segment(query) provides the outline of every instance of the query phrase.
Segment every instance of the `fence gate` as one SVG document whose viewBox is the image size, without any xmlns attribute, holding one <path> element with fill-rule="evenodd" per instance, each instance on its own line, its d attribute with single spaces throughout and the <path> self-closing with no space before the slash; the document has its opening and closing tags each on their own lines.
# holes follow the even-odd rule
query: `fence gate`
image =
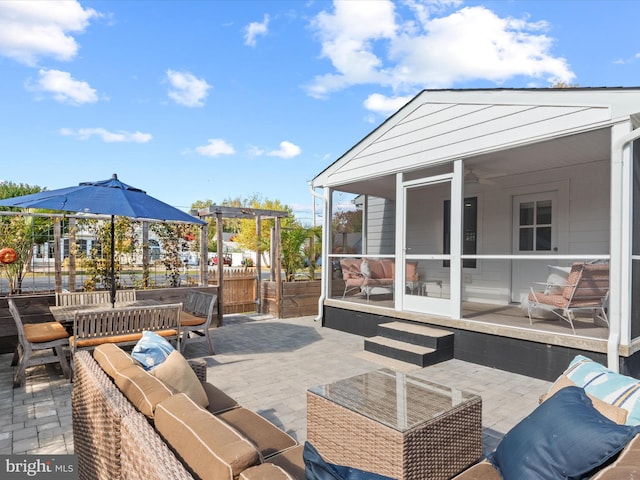
<svg viewBox="0 0 640 480">
<path fill-rule="evenodd" d="M 256 297 L 257 287 L 256 268 L 248 267 L 228 268 L 223 268 L 223 281 L 224 283 L 222 304 L 223 306 L 223 314 L 244 313 L 253 312 L 257 311 Z M 217 285 L 218 276 L 217 267 L 209 271 L 209 285 Z"/>
</svg>

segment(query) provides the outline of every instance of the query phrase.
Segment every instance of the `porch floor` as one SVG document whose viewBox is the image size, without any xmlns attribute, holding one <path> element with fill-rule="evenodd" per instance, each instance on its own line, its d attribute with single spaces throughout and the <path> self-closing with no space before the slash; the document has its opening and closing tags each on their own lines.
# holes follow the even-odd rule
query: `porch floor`
<svg viewBox="0 0 640 480">
<path fill-rule="evenodd" d="M 582 337 L 606 341 L 609 331 L 606 325 L 594 322 L 590 315 L 578 317 L 574 320 L 575 336 L 569 323 L 559 318 L 534 318 L 531 325 L 527 314 L 517 305 L 499 305 L 469 302 L 463 302 L 462 315 L 462 321 L 490 326 L 503 327 L 539 333 L 576 337 Z M 399 312 L 393 310 L 394 306 L 393 295 L 389 294 L 370 295 L 369 300 L 361 295 L 347 296 L 343 301 L 342 296 L 332 298 L 338 301 L 343 305 L 350 303 L 374 308 L 391 309 L 386 315 L 397 317 Z M 417 321 L 423 321 L 428 322 L 435 317 L 404 312 L 408 314 L 407 319 Z M 440 322 L 436 322 L 441 325 L 447 326 Z"/>
</svg>

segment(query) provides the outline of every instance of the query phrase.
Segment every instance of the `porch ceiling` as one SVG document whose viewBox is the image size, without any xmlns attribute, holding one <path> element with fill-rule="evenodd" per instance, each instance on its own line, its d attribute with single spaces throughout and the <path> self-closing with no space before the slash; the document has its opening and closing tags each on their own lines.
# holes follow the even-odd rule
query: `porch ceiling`
<svg viewBox="0 0 640 480">
<path fill-rule="evenodd" d="M 488 179 L 543 170 L 547 170 L 569 166 L 589 163 L 610 158 L 611 146 L 611 138 L 610 129 L 606 128 L 569 136 L 561 137 L 547 141 L 469 158 L 465 163 L 465 167 L 474 169 L 474 172 L 482 178 Z"/>
<path fill-rule="evenodd" d="M 483 179 L 491 179 L 543 170 L 547 171 L 552 169 L 604 160 L 610 158 L 611 144 L 610 130 L 605 128 L 588 132 L 556 138 L 551 140 L 493 152 L 464 159 L 466 169 L 473 168 L 474 173 Z M 395 174 L 363 179 L 338 186 L 333 186 L 338 190 L 356 194 L 363 194 L 395 200 Z M 430 175 L 428 167 L 420 170 L 412 170 L 412 178 Z"/>
</svg>

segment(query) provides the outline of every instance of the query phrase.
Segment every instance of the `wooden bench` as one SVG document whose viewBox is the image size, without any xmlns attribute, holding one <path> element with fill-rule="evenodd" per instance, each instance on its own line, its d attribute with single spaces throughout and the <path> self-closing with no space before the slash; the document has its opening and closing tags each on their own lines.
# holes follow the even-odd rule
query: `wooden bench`
<svg viewBox="0 0 640 480">
<path fill-rule="evenodd" d="M 114 343 L 120 345 L 134 345 L 142 336 L 143 330 L 152 331 L 168 339 L 176 339 L 176 348 L 180 349 L 180 313 L 182 309 L 182 303 L 161 305 L 124 307 L 95 310 L 82 310 L 75 313 L 73 325 L 73 335 L 68 339 L 72 355 L 80 348 L 92 348 L 105 343 Z"/>
<path fill-rule="evenodd" d="M 210 354 L 214 355 L 214 348 L 209 332 L 214 316 L 214 308 L 217 302 L 217 295 L 195 290 L 188 290 L 181 314 L 182 343 L 183 351 L 189 339 L 189 332 L 201 332 L 207 339 Z M 216 321 L 214 326 L 218 326 L 218 317 L 216 313 L 215 317 Z"/>
<path fill-rule="evenodd" d="M 111 296 L 109 291 L 85 291 L 81 292 L 56 292 L 56 306 L 70 306 L 109 303 L 111 302 Z M 136 291 L 132 289 L 120 290 L 116 291 L 116 302 L 127 302 L 136 300 Z"/>
</svg>

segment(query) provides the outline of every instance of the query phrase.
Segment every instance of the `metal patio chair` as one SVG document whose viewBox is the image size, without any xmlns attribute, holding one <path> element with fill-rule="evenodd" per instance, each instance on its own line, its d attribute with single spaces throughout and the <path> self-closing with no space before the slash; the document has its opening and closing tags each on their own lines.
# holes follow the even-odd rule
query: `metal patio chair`
<svg viewBox="0 0 640 480">
<path fill-rule="evenodd" d="M 609 293 L 609 264 L 574 263 L 569 274 L 566 286 L 552 286 L 545 283 L 534 283 L 531 287 L 528 299 L 528 317 L 532 326 L 532 314 L 536 308 L 540 308 L 553 313 L 570 324 L 575 335 L 574 319 L 577 312 L 586 311 L 591 313 L 594 320 L 601 319 L 609 326 L 607 312 Z M 560 287 L 560 293 L 556 290 Z"/>
</svg>

